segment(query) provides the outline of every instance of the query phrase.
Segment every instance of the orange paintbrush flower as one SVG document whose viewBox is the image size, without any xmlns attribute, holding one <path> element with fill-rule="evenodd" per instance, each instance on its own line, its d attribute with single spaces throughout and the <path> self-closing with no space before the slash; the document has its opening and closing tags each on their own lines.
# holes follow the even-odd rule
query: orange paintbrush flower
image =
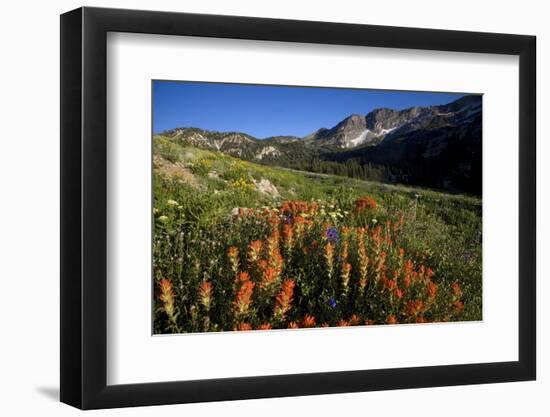
<svg viewBox="0 0 550 417">
<path fill-rule="evenodd" d="M 375 274 L 376 282 L 380 281 L 384 274 L 386 257 L 387 255 L 385 251 L 381 251 L 375 260 Z"/>
<path fill-rule="evenodd" d="M 243 282 L 248 281 L 250 280 L 250 276 L 248 272 L 240 272 L 237 277 L 236 282 L 237 284 L 241 284 Z"/>
<path fill-rule="evenodd" d="M 337 326 L 340 327 L 345 327 L 350 326 L 350 323 L 347 321 L 343 319 L 342 319 L 338 321 Z"/>
<path fill-rule="evenodd" d="M 393 280 L 386 280 L 385 283 L 385 287 L 387 290 L 392 291 L 399 287 L 397 287 L 397 285 L 396 281 L 392 279 Z"/>
<path fill-rule="evenodd" d="M 360 322 L 360 321 L 359 317 L 355 314 L 353 314 L 349 319 L 349 323 L 351 326 L 355 326 L 359 324 Z"/>
<path fill-rule="evenodd" d="M 280 320 L 284 319 L 285 315 L 291 307 L 293 296 L 295 281 L 290 279 L 283 280 L 281 287 L 281 291 L 277 294 L 276 299 L 276 304 L 274 310 L 274 314 L 277 319 Z"/>
<path fill-rule="evenodd" d="M 262 278 L 260 285 L 261 289 L 264 290 L 268 290 L 272 288 L 277 282 L 279 277 L 279 274 L 277 270 L 271 267 L 267 267 L 265 271 L 263 271 Z"/>
<path fill-rule="evenodd" d="M 428 298 L 432 301 L 434 300 L 437 294 L 437 286 L 434 282 L 430 281 L 429 280 L 426 286 L 428 295 Z"/>
<path fill-rule="evenodd" d="M 362 293 L 365 289 L 367 284 L 367 276 L 368 272 L 369 258 L 367 255 L 365 245 L 363 240 L 359 240 L 358 245 L 358 249 L 359 271 L 359 287 Z"/>
<path fill-rule="evenodd" d="M 364 196 L 357 199 L 354 204 L 354 211 L 356 214 L 360 214 L 366 211 L 376 209 L 377 205 L 376 201 L 372 198 L 369 196 Z"/>
<path fill-rule="evenodd" d="M 262 241 L 258 240 L 253 240 L 248 246 L 247 259 L 250 265 L 254 265 L 259 261 L 261 253 L 262 247 Z"/>
<path fill-rule="evenodd" d="M 349 245 L 347 241 L 345 240 L 343 240 L 342 245 L 340 258 L 342 262 L 346 262 L 348 259 Z"/>
<path fill-rule="evenodd" d="M 316 322 L 315 317 L 311 315 L 307 314 L 306 314 L 303 319 L 302 322 L 302 327 L 306 328 L 310 328 L 315 326 Z"/>
<path fill-rule="evenodd" d="M 231 246 L 227 251 L 227 255 L 230 268 L 234 275 L 238 274 L 239 266 L 239 251 L 237 247 Z"/>
<path fill-rule="evenodd" d="M 371 235 L 371 239 L 373 243 L 373 247 L 376 254 L 380 252 L 382 244 L 382 230 L 381 226 L 378 225 L 372 230 Z"/>
<path fill-rule="evenodd" d="M 402 299 L 404 294 L 403 295 L 403 291 L 400 288 L 396 287 L 393 291 L 393 295 L 398 299 Z"/>
<path fill-rule="evenodd" d="M 253 291 L 255 284 L 251 281 L 244 281 L 241 286 L 233 303 L 234 311 L 236 315 L 241 317 L 246 316 L 249 310 L 251 303 L 252 299 Z"/>
<path fill-rule="evenodd" d="M 330 242 L 328 242 L 325 247 L 324 254 L 324 256 L 326 263 L 327 270 L 329 277 L 332 277 L 334 266 L 334 245 Z"/>
<path fill-rule="evenodd" d="M 410 259 L 405 263 L 404 268 L 404 274 L 403 283 L 405 287 L 406 288 L 407 288 L 411 285 L 412 281 L 414 265 L 412 261 Z"/>
<path fill-rule="evenodd" d="M 267 239 L 266 242 L 265 246 L 266 250 L 266 256 L 268 259 L 272 257 L 279 248 L 279 233 L 277 229 L 275 229 Z"/>
<path fill-rule="evenodd" d="M 259 271 L 265 271 L 267 269 L 268 265 L 268 264 L 267 260 L 263 259 L 258 262 L 258 267 Z"/>
<path fill-rule="evenodd" d="M 211 282 L 207 281 L 204 281 L 200 284 L 199 289 L 199 299 L 201 303 L 207 311 L 210 309 L 212 300 L 212 286 Z"/>
<path fill-rule="evenodd" d="M 303 236 L 305 228 L 306 223 L 304 217 L 300 216 L 302 215 L 296 215 L 294 219 L 293 225 L 294 231 L 295 236 L 296 234 L 296 240 L 300 240 Z"/>
<path fill-rule="evenodd" d="M 159 281 L 159 288 L 160 292 L 159 299 L 161 301 L 163 310 L 166 314 L 171 322 L 175 323 L 177 315 L 175 305 L 175 294 L 173 288 L 172 283 L 169 279 L 165 278 Z"/>
<path fill-rule="evenodd" d="M 237 329 L 239 331 L 248 331 L 252 330 L 252 326 L 248 323 L 244 322 L 238 324 Z"/>
<path fill-rule="evenodd" d="M 403 248 L 399 248 L 398 253 L 399 254 L 398 261 L 398 268 L 400 269 L 403 267 L 404 263 L 404 258 L 405 252 Z"/>
<path fill-rule="evenodd" d="M 291 321 L 288 325 L 288 328 L 291 329 L 298 329 L 299 327 L 299 326 L 295 321 Z"/>
<path fill-rule="evenodd" d="M 342 239 L 346 242 L 348 241 L 351 233 L 351 229 L 349 227 L 343 226 L 341 230 Z"/>
<path fill-rule="evenodd" d="M 459 298 L 462 296 L 462 291 L 460 285 L 457 283 L 459 282 L 453 282 L 451 287 L 453 292 L 454 297 L 458 299 Z"/>
<path fill-rule="evenodd" d="M 272 328 L 271 324 L 267 323 L 263 323 L 265 324 L 262 324 L 256 329 L 261 330 L 270 330 Z"/>
<path fill-rule="evenodd" d="M 282 272 L 283 266 L 283 259 L 278 248 L 276 248 L 268 260 L 268 266 L 276 270 L 279 275 Z"/>
<path fill-rule="evenodd" d="M 344 288 L 344 292 L 347 292 L 351 273 L 352 265 L 348 262 L 343 262 L 342 267 L 341 274 L 342 284 Z"/>
<path fill-rule="evenodd" d="M 316 202 L 309 203 L 306 201 L 302 201 L 295 200 L 291 201 L 286 201 L 281 205 L 280 209 L 283 214 L 295 216 L 299 214 L 315 214 L 317 210 L 318 206 Z"/>
<path fill-rule="evenodd" d="M 283 244 L 285 249 L 287 252 L 291 252 L 294 244 L 294 238 L 293 229 L 291 225 L 287 223 L 286 222 L 283 226 L 282 236 L 283 240 Z"/>
<path fill-rule="evenodd" d="M 428 267 L 425 272 L 424 276 L 426 280 L 431 280 L 435 274 L 433 270 L 432 269 Z"/>
<path fill-rule="evenodd" d="M 460 313 L 464 308 L 464 304 L 462 301 L 458 300 L 454 302 L 453 303 L 453 307 L 456 313 Z"/>
<path fill-rule="evenodd" d="M 397 324 L 397 318 L 393 315 L 389 315 L 386 319 L 386 324 Z"/>
<path fill-rule="evenodd" d="M 421 300 L 412 300 L 407 302 L 406 308 L 406 312 L 407 314 L 410 318 L 415 317 L 423 313 L 425 308 L 425 303 Z"/>
</svg>

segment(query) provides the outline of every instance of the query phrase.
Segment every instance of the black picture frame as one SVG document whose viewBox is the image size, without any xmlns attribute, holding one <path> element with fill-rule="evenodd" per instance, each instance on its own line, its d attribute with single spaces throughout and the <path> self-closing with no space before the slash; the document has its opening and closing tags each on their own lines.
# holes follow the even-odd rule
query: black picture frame
<svg viewBox="0 0 550 417">
<path fill-rule="evenodd" d="M 61 360 L 61 401 L 82 409 L 89 409 L 319 394 L 534 380 L 536 376 L 536 163 L 536 38 L 532 36 L 304 21 L 96 8 L 85 7 L 63 14 L 61 18 Z M 107 386 L 107 276 L 106 272 L 107 220 L 107 180 L 106 41 L 108 32 L 120 32 L 328 44 L 515 55 L 519 56 L 519 311 L 519 361 L 505 362 L 265 376 Z"/>
</svg>

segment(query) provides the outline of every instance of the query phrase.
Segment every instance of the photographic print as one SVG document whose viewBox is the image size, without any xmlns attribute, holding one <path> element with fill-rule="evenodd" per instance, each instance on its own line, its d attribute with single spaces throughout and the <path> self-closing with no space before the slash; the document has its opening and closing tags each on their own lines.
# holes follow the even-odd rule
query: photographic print
<svg viewBox="0 0 550 417">
<path fill-rule="evenodd" d="M 476 94 L 295 86 L 282 86 L 154 80 L 152 84 L 153 266 L 153 334 L 166 334 L 408 324 L 482 320 L 482 95 Z"/>
</svg>

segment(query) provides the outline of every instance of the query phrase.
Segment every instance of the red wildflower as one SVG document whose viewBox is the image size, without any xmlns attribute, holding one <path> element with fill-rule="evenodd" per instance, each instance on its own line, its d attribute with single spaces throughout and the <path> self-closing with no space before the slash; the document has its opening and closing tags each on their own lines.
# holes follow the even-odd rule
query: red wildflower
<svg viewBox="0 0 550 417">
<path fill-rule="evenodd" d="M 252 330 L 252 326 L 248 323 L 242 322 L 244 323 L 239 323 L 237 329 L 239 331 L 248 331 Z"/>
<path fill-rule="evenodd" d="M 377 283 L 380 279 L 381 279 L 382 275 L 386 268 L 385 263 L 387 254 L 385 253 L 387 252 L 381 251 L 375 261 L 375 274 Z"/>
<path fill-rule="evenodd" d="M 306 314 L 303 319 L 302 322 L 302 327 L 307 328 L 314 327 L 316 323 L 315 318 L 314 316 L 307 314 Z"/>
<path fill-rule="evenodd" d="M 350 263 L 346 262 L 342 264 L 342 269 L 341 274 L 342 284 L 344 288 L 344 291 L 347 291 L 350 278 L 351 270 L 352 267 Z"/>
<path fill-rule="evenodd" d="M 407 315 L 410 317 L 414 317 L 420 314 L 424 311 L 425 305 L 423 301 L 421 300 L 412 300 L 408 302 L 407 301 L 406 309 Z"/>
<path fill-rule="evenodd" d="M 239 267 L 239 252 L 237 247 L 232 246 L 228 249 L 227 253 L 229 265 L 231 270 L 235 275 L 238 273 Z"/>
<path fill-rule="evenodd" d="M 261 271 L 265 271 L 268 266 L 268 262 L 265 260 L 263 259 L 258 262 L 258 269 Z"/>
<path fill-rule="evenodd" d="M 392 291 L 398 288 L 397 285 L 396 281 L 392 279 L 393 280 L 386 280 L 385 283 L 385 287 L 390 291 Z"/>
<path fill-rule="evenodd" d="M 382 230 L 381 226 L 378 225 L 373 229 L 371 233 L 371 237 L 373 244 L 375 252 L 378 253 L 380 252 L 382 243 L 382 235 L 381 237 Z"/>
<path fill-rule="evenodd" d="M 294 239 L 292 226 L 290 224 L 286 223 L 283 226 L 283 230 L 282 234 L 283 238 L 283 243 L 285 248 L 289 253 L 292 249 L 294 244 Z"/>
<path fill-rule="evenodd" d="M 293 329 L 297 329 L 299 328 L 298 324 L 294 321 L 291 321 L 288 326 L 288 328 Z"/>
<path fill-rule="evenodd" d="M 236 315 L 241 316 L 245 316 L 248 312 L 252 299 L 253 291 L 255 284 L 251 281 L 244 281 L 241 286 L 238 292 L 235 300 L 233 304 L 235 311 Z"/>
<path fill-rule="evenodd" d="M 354 211 L 356 214 L 360 214 L 366 211 L 370 211 L 371 210 L 376 209 L 377 205 L 376 201 L 369 196 L 364 196 L 357 199 L 354 204 L 355 206 Z"/>
<path fill-rule="evenodd" d="M 292 302 L 295 283 L 294 280 L 288 279 L 283 281 L 281 287 L 281 291 L 277 294 L 276 299 L 276 303 L 275 307 L 274 312 L 275 317 L 280 320 L 284 319 L 285 315 L 291 307 Z"/>
<path fill-rule="evenodd" d="M 358 248 L 359 270 L 359 286 L 362 293 L 366 287 L 367 283 L 367 275 L 368 271 L 369 259 L 367 255 L 365 245 L 362 239 L 358 241 Z M 358 236 L 359 238 L 359 231 Z"/>
<path fill-rule="evenodd" d="M 398 299 L 402 299 L 403 297 L 403 292 L 400 288 L 396 287 L 393 291 L 393 295 Z"/>
<path fill-rule="evenodd" d="M 248 246 L 248 251 L 247 256 L 249 264 L 253 265 L 257 263 L 259 261 L 262 247 L 262 242 L 259 240 L 253 240 Z"/>
<path fill-rule="evenodd" d="M 426 284 L 429 299 L 433 301 L 435 299 L 437 292 L 437 286 L 434 282 L 430 281 Z"/>
<path fill-rule="evenodd" d="M 212 297 L 212 284 L 208 281 L 204 281 L 200 284 L 199 289 L 199 299 L 201 303 L 205 308 L 207 310 L 209 310 L 211 305 Z"/>
<path fill-rule="evenodd" d="M 250 280 L 250 276 L 248 272 L 240 272 L 238 275 L 237 279 L 237 283 L 241 283 Z"/>
<path fill-rule="evenodd" d="M 306 222 L 303 216 L 298 215 L 294 217 L 294 221 L 293 225 L 294 229 L 294 232 L 296 236 L 296 239 L 301 239 L 303 235 L 305 228 Z"/>
<path fill-rule="evenodd" d="M 453 307 L 456 313 L 460 313 L 463 309 L 464 307 L 464 303 L 462 301 L 458 300 L 454 302 L 453 303 Z"/>
<path fill-rule="evenodd" d="M 386 324 L 397 324 L 397 320 L 395 316 L 393 315 L 389 315 L 386 319 Z"/>
<path fill-rule="evenodd" d="M 407 288 L 411 285 L 412 281 L 412 278 L 414 270 L 414 266 L 413 262 L 409 259 L 409 261 L 408 259 L 404 265 L 403 270 L 404 279 L 403 277 L 403 285 Z"/>
<path fill-rule="evenodd" d="M 459 282 L 453 282 L 452 285 L 452 289 L 453 293 L 456 298 L 460 298 L 462 295 L 462 291 L 460 285 L 457 283 Z"/>
<path fill-rule="evenodd" d="M 425 274 L 425 278 L 426 280 L 430 280 L 435 274 L 433 270 L 432 269 L 428 267 L 426 270 Z"/>
<path fill-rule="evenodd" d="M 330 242 L 328 242 L 325 247 L 324 253 L 324 257 L 326 262 L 327 271 L 330 278 L 331 277 L 333 273 L 334 265 L 334 245 Z"/>
<path fill-rule="evenodd" d="M 261 324 L 258 328 L 258 330 L 268 330 L 272 328 L 271 324 L 267 323 L 263 323 L 265 324 Z"/>
<path fill-rule="evenodd" d="M 268 238 L 266 242 L 266 251 L 267 257 L 268 259 L 272 257 L 278 249 L 279 247 L 279 234 L 278 230 L 274 230 Z"/>
<path fill-rule="evenodd" d="M 175 295 L 172 284 L 170 280 L 166 278 L 160 280 L 159 285 L 160 292 L 159 299 L 161 301 L 163 310 L 166 314 L 171 322 L 175 323 L 177 317 L 175 303 Z"/>
<path fill-rule="evenodd" d="M 261 283 L 260 285 L 263 290 L 268 290 L 277 282 L 279 275 L 278 271 L 271 267 L 267 267 L 267 269 L 263 272 L 262 277 Z"/>
</svg>

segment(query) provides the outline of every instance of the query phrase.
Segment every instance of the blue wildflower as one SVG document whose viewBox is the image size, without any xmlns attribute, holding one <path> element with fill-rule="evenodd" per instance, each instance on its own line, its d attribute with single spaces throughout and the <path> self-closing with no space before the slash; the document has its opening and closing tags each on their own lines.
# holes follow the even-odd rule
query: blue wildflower
<svg viewBox="0 0 550 417">
<path fill-rule="evenodd" d="M 339 235 L 337 229 L 333 227 L 329 227 L 327 230 L 326 235 L 327 239 L 331 242 L 336 243 L 339 241 Z"/>
<path fill-rule="evenodd" d="M 329 304 L 331 308 L 335 308 L 336 306 L 336 301 L 334 297 L 331 297 L 329 300 Z"/>
</svg>

